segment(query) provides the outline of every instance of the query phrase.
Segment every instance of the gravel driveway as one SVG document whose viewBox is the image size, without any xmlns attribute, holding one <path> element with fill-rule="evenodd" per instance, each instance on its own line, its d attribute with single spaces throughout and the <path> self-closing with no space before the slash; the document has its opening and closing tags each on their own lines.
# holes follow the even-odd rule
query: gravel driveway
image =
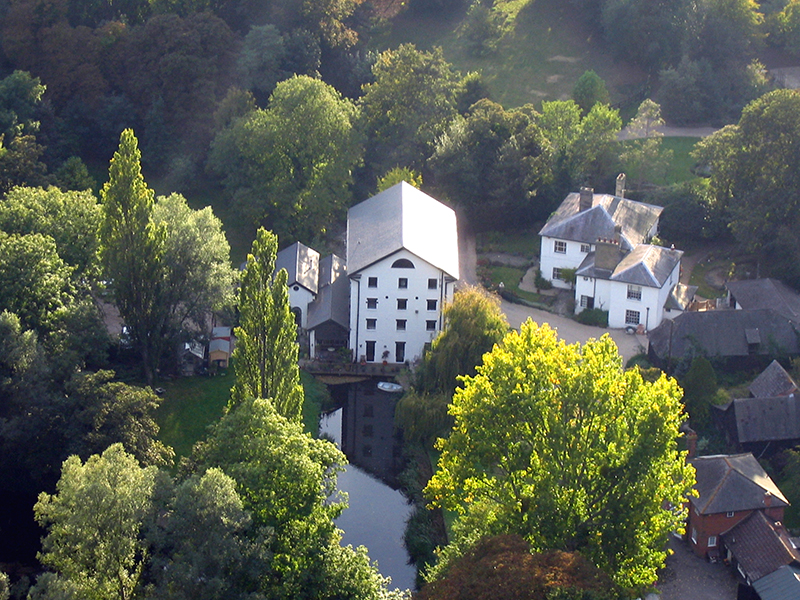
<svg viewBox="0 0 800 600">
<path fill-rule="evenodd" d="M 660 600 L 735 600 L 737 596 L 737 583 L 733 570 L 721 562 L 713 564 L 696 556 L 685 542 L 672 538 L 668 544 L 673 553 L 667 560 L 667 567 L 661 571 L 657 588 L 660 593 Z M 651 595 L 645 600 L 658 599 L 658 595 Z"/>
</svg>

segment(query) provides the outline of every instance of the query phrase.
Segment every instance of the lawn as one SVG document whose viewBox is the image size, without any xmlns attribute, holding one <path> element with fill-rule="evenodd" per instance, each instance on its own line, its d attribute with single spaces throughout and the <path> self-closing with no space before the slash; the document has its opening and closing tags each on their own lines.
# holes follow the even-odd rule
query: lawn
<svg viewBox="0 0 800 600">
<path fill-rule="evenodd" d="M 194 444 L 205 437 L 209 425 L 215 423 L 222 415 L 229 398 L 234 379 L 233 370 L 228 370 L 225 374 L 212 377 L 199 376 L 179 378 L 161 385 L 165 389 L 164 400 L 156 415 L 156 419 L 161 429 L 159 436 L 162 442 L 173 447 L 177 458 L 188 456 Z"/>
<path fill-rule="evenodd" d="M 188 456 L 194 444 L 204 438 L 209 427 L 221 417 L 228 402 L 235 377 L 233 369 L 228 369 L 225 374 L 212 377 L 201 376 L 180 378 L 162 383 L 165 390 L 163 402 L 156 415 L 156 419 L 161 429 L 159 438 L 166 444 L 172 446 L 178 458 Z M 301 381 L 305 391 L 305 402 L 303 408 L 303 423 L 306 431 L 316 436 L 318 429 L 321 410 L 331 398 L 326 386 L 307 373 L 300 371 Z"/>
<path fill-rule="evenodd" d="M 642 74 L 613 60 L 604 52 L 600 42 L 583 22 L 578 11 L 569 3 L 556 0 L 514 1 L 514 10 L 519 10 L 514 24 L 500 42 L 497 51 L 484 57 L 477 57 L 470 53 L 457 35 L 457 29 L 464 16 L 463 12 L 444 18 L 438 12 L 424 15 L 407 12 L 396 18 L 389 33 L 379 40 L 378 49 L 393 48 L 402 43 L 414 43 L 418 48 L 428 50 L 437 46 L 442 47 L 446 59 L 462 72 L 481 71 L 494 100 L 509 108 L 531 103 L 539 107 L 542 101 L 568 99 L 577 80 L 587 70 L 594 70 L 605 80 L 614 105 L 626 104 L 627 98 L 634 97 L 637 102 L 644 82 Z"/>
<path fill-rule="evenodd" d="M 687 137 L 664 137 L 662 143 L 662 149 L 673 151 L 673 157 L 666 175 L 666 183 L 670 185 L 694 179 L 696 176 L 691 170 L 695 163 L 694 159 L 689 155 L 701 138 Z"/>
</svg>

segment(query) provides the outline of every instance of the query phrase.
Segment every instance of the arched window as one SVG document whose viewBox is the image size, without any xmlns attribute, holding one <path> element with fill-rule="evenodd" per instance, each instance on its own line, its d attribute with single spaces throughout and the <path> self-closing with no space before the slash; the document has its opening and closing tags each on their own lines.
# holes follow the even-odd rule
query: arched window
<svg viewBox="0 0 800 600">
<path fill-rule="evenodd" d="M 392 264 L 392 268 L 404 268 L 411 269 L 415 268 L 413 263 L 410 260 L 403 258 L 397 260 Z"/>
</svg>

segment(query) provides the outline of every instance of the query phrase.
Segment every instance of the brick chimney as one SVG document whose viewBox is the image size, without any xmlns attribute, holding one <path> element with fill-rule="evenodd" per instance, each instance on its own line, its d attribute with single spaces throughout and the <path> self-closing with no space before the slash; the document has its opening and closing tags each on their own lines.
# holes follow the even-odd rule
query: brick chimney
<svg viewBox="0 0 800 600">
<path fill-rule="evenodd" d="M 617 176 L 616 181 L 615 196 L 623 198 L 626 190 L 626 175 L 623 173 L 621 173 Z"/>
<path fill-rule="evenodd" d="M 591 208 L 593 203 L 593 198 L 594 192 L 593 188 L 585 187 L 581 187 L 580 189 L 579 212 L 583 212 Z"/>
<path fill-rule="evenodd" d="M 622 259 L 623 255 L 620 246 L 620 242 L 621 226 L 616 225 L 613 238 L 598 238 L 596 242 L 595 264 L 595 268 L 609 271 L 613 271 Z"/>
<path fill-rule="evenodd" d="M 697 446 L 698 436 L 696 432 L 692 429 L 687 427 L 687 431 L 685 432 L 687 449 L 687 459 L 691 459 L 695 457 L 697 453 Z"/>
</svg>

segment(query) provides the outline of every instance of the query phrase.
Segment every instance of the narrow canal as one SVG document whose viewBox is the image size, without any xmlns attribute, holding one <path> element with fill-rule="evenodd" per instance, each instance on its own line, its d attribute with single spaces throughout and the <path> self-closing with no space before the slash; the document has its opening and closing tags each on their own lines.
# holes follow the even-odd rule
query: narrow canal
<svg viewBox="0 0 800 600">
<path fill-rule="evenodd" d="M 368 547 L 370 560 L 377 561 L 380 574 L 392 578 L 392 588 L 414 589 L 415 570 L 408 562 L 408 556 L 403 543 L 404 525 L 413 508 L 396 488 L 396 478 L 402 463 L 400 441 L 394 433 L 393 421 L 395 404 L 400 395 L 379 391 L 373 382 L 351 385 L 333 394 L 344 404 L 341 408 L 323 417 L 320 428 L 320 434 L 335 440 L 350 462 L 344 473 L 339 474 L 338 487 L 349 495 L 349 508 L 344 511 L 336 523 L 344 531 L 343 544 Z"/>
</svg>

